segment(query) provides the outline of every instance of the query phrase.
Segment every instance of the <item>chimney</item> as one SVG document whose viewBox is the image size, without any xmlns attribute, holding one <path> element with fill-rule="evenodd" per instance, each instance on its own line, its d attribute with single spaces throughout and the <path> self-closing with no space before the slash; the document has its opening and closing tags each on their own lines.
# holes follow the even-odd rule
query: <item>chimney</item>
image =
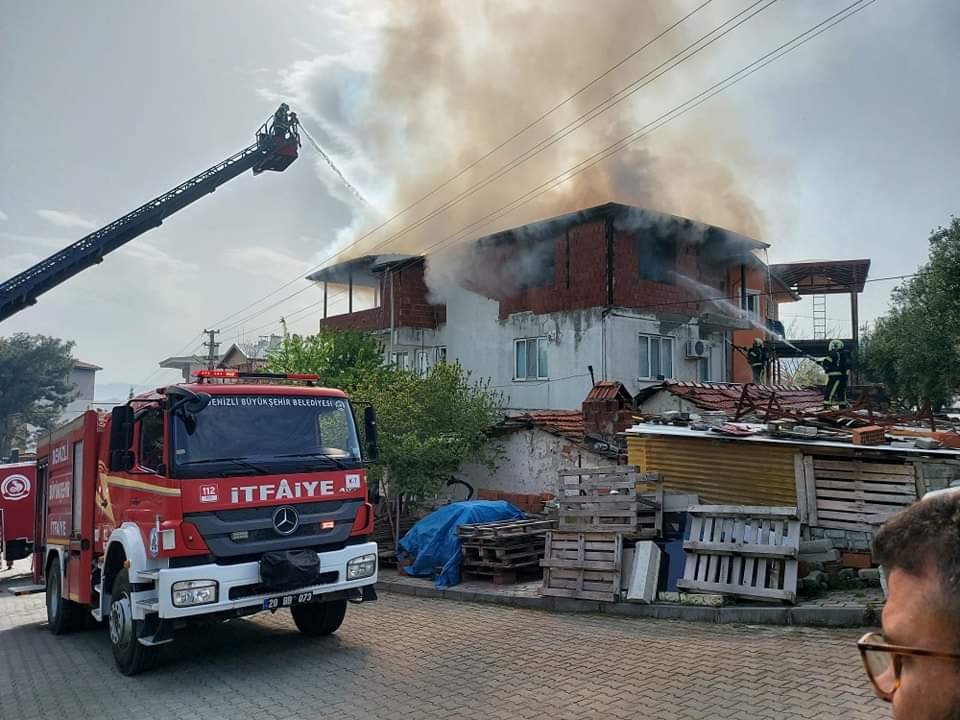
<svg viewBox="0 0 960 720">
<path fill-rule="evenodd" d="M 587 435 L 597 435 L 608 437 L 624 431 L 633 424 L 634 401 L 632 396 L 619 381 L 601 381 L 596 383 L 582 404 L 584 430 Z"/>
</svg>

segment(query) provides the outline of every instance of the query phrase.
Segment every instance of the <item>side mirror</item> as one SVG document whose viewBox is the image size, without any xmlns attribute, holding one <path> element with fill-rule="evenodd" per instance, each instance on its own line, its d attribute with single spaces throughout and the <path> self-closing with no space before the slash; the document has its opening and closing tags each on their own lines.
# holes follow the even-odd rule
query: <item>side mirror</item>
<svg viewBox="0 0 960 720">
<path fill-rule="evenodd" d="M 365 459 L 369 462 L 376 462 L 379 457 L 379 450 L 377 438 L 377 419 L 375 410 L 370 404 L 364 408 L 364 424 L 367 443 Z"/>
<path fill-rule="evenodd" d="M 111 416 L 110 450 L 109 455 L 109 470 L 114 471 L 128 471 L 134 466 L 134 456 L 131 448 L 133 440 L 134 414 L 133 408 L 128 405 L 122 405 L 112 409 Z"/>
</svg>

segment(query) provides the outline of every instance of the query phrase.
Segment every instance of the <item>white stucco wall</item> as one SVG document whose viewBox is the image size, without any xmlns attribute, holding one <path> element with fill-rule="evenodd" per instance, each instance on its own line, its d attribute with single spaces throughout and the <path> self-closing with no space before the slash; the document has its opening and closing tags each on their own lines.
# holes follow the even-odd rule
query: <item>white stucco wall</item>
<svg viewBox="0 0 960 720">
<path fill-rule="evenodd" d="M 66 420 L 71 420 L 84 411 L 91 408 L 94 401 L 95 370 L 91 368 L 72 368 L 70 375 L 70 381 L 78 395 L 64 410 L 64 416 Z"/>
<path fill-rule="evenodd" d="M 479 465 L 465 465 L 458 474 L 459 478 L 468 482 L 477 490 L 482 489 L 528 494 L 556 493 L 558 470 L 580 466 L 585 467 L 597 467 L 611 465 L 612 461 L 579 448 L 568 441 L 539 429 L 531 429 L 511 433 L 500 440 L 504 455 L 495 471 Z"/>
<path fill-rule="evenodd" d="M 684 324 L 661 322 L 654 316 L 637 314 L 628 309 L 616 309 L 604 319 L 601 308 L 536 315 L 530 312 L 516 313 L 503 320 L 498 317 L 498 302 L 462 289 L 446 299 L 447 322 L 436 330 L 399 329 L 395 333 L 394 351 L 409 351 L 412 368 L 416 349 L 446 346 L 448 361 L 457 360 L 477 378 L 491 378 L 495 387 L 506 395 L 508 407 L 516 409 L 578 409 L 591 387 L 588 366 L 592 365 L 596 379 L 619 380 L 633 393 L 655 382 L 639 380 L 639 334 L 668 335 L 674 338 L 673 380 L 699 380 L 697 361 L 685 359 L 685 343 L 692 339 L 704 339 L 713 343 L 710 378 L 716 382 L 728 379 L 724 336 L 720 333 L 707 334 L 693 322 Z M 514 340 L 532 337 L 548 337 L 548 380 L 515 380 Z M 385 333 L 387 353 L 391 352 L 389 333 Z"/>
</svg>

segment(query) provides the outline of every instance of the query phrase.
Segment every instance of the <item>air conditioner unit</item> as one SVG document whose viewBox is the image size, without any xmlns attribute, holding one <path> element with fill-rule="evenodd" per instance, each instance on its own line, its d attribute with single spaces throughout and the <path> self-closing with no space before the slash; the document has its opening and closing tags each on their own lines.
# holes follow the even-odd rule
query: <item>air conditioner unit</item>
<svg viewBox="0 0 960 720">
<path fill-rule="evenodd" d="M 710 352 L 710 343 L 702 340 L 691 340 L 686 343 L 686 357 L 699 359 L 708 357 Z"/>
</svg>

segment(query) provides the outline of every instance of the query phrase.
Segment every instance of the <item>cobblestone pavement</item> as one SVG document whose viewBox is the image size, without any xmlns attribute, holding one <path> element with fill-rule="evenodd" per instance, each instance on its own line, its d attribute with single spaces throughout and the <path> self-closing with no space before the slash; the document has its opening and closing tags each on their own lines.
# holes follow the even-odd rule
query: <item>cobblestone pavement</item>
<svg viewBox="0 0 960 720">
<path fill-rule="evenodd" d="M 42 595 L 0 596 L 0 719 L 13 720 L 72 717 L 101 719 L 141 717 L 215 720 L 329 718 L 437 718 L 548 718 L 553 719 L 642 718 L 647 720 L 805 718 L 881 719 L 889 716 L 886 706 L 871 697 L 854 644 L 858 631 L 700 624 L 550 613 L 498 606 L 451 602 L 389 593 L 373 604 L 350 608 L 345 624 L 334 637 L 311 641 L 299 635 L 285 611 L 188 632 L 167 648 L 161 665 L 152 673 L 128 679 L 116 673 L 104 629 L 55 638 L 45 628 Z"/>
</svg>

